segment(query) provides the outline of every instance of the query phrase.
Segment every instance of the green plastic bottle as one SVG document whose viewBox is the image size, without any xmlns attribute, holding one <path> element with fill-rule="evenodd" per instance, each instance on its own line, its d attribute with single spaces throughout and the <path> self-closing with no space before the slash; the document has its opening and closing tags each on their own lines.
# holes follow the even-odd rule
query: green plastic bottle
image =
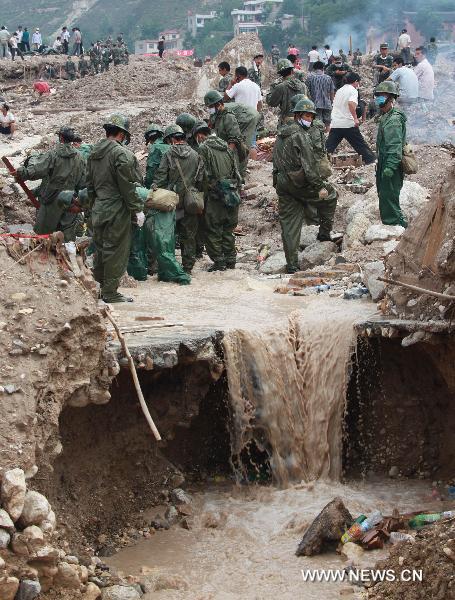
<svg viewBox="0 0 455 600">
<path fill-rule="evenodd" d="M 441 513 L 420 514 L 415 516 L 409 520 L 409 527 L 412 529 L 417 529 L 429 524 L 436 522 L 442 519 L 450 518 L 455 516 L 455 511 L 445 511 Z"/>
</svg>

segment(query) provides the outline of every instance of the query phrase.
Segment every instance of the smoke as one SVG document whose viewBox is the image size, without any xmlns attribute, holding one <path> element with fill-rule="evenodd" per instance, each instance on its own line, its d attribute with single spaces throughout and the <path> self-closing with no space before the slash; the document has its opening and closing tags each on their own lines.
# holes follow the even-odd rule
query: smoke
<svg viewBox="0 0 455 600">
<path fill-rule="evenodd" d="M 366 34 L 364 30 L 364 26 L 357 17 L 356 19 L 347 20 L 342 22 L 337 22 L 330 26 L 328 36 L 327 34 L 324 44 L 329 44 L 335 55 L 342 48 L 346 54 L 350 48 L 350 39 L 352 39 L 352 49 L 355 50 L 359 47 L 362 52 L 365 52 L 366 44 Z"/>
</svg>

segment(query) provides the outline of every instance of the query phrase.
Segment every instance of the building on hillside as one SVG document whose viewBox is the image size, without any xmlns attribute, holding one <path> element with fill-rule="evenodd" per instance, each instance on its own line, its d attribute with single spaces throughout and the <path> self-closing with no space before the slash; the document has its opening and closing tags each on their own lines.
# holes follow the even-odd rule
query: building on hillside
<svg viewBox="0 0 455 600">
<path fill-rule="evenodd" d="M 141 55 L 142 54 L 153 54 L 158 53 L 158 42 L 164 35 L 165 41 L 165 51 L 172 52 L 178 51 L 183 49 L 183 41 L 180 30 L 170 29 L 159 33 L 158 39 L 150 40 L 137 40 L 135 43 L 135 54 Z"/>
<path fill-rule="evenodd" d="M 235 9 L 230 12 L 233 19 L 234 36 L 243 33 L 258 33 L 260 29 L 269 23 L 273 23 L 284 0 L 245 0 L 243 9 Z"/>
<path fill-rule="evenodd" d="M 208 14 L 193 14 L 192 11 L 188 11 L 188 20 L 187 27 L 192 36 L 196 37 L 197 33 L 202 30 L 205 26 L 206 22 L 212 20 L 217 17 L 217 11 L 212 11 Z"/>
<path fill-rule="evenodd" d="M 296 23 L 299 23 L 300 28 L 304 29 L 308 29 L 308 17 L 297 17 L 294 15 L 287 14 L 283 14 L 279 19 L 282 31 L 288 29 Z"/>
</svg>

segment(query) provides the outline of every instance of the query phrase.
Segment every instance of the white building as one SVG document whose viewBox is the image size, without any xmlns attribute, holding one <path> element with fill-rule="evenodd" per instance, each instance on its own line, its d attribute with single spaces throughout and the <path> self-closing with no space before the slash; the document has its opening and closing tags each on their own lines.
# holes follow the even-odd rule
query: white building
<svg viewBox="0 0 455 600">
<path fill-rule="evenodd" d="M 158 53 L 158 42 L 163 36 L 165 39 L 165 50 L 171 52 L 183 49 L 183 40 L 179 30 L 174 29 L 172 30 L 167 30 L 159 33 L 158 39 L 152 40 L 137 40 L 135 43 L 135 54 L 154 54 Z"/>
<path fill-rule="evenodd" d="M 269 22 L 273 22 L 277 13 L 284 0 L 245 0 L 243 9 L 235 9 L 230 13 L 233 19 L 234 33 L 236 35 L 243 33 L 258 33 L 261 27 L 263 27 Z"/>
<path fill-rule="evenodd" d="M 196 37 L 198 31 L 201 31 L 205 26 L 206 21 L 210 21 L 217 17 L 217 11 L 212 11 L 208 14 L 194 14 L 190 11 L 188 11 L 188 31 L 190 31 L 192 36 Z"/>
</svg>

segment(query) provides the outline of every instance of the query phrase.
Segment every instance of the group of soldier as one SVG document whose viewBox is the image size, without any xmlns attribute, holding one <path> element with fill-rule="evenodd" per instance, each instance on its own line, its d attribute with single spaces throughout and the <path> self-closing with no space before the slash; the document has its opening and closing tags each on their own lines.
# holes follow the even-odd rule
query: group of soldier
<svg viewBox="0 0 455 600">
<path fill-rule="evenodd" d="M 144 134 L 147 153 L 145 177 L 141 174 L 137 157 L 127 146 L 130 139 L 129 118 L 115 113 L 103 125 L 106 137 L 92 146 L 84 144 L 68 126 L 58 132 L 59 142 L 46 153 L 32 156 L 16 173 L 19 179 L 42 179 L 38 194 L 41 203 L 35 225 L 35 233 L 44 234 L 59 230 L 64 232 L 66 240 L 74 239 L 84 217 L 95 247 L 94 275 L 100 286 L 101 297 L 108 302 L 123 302 L 132 300 L 117 291 L 128 262 L 133 233 L 141 228 L 149 254 L 149 272 L 153 272 L 153 244 L 148 241 L 153 235 L 156 210 L 149 208 L 139 190 L 171 190 L 179 196 L 175 214 L 175 226 L 179 241 L 183 269 L 189 276 L 204 247 L 212 262 L 209 272 L 236 268 L 236 252 L 234 235 L 250 151 L 254 144 L 261 116 L 253 107 L 230 101 L 218 90 L 209 90 L 203 99 L 208 115 L 204 121 L 188 113 L 180 114 L 175 123 L 165 127 L 151 121 Z M 279 79 L 273 84 L 266 101 L 280 111 L 277 137 L 273 152 L 273 184 L 279 197 L 279 217 L 288 274 L 298 270 L 298 249 L 302 224 L 314 224 L 319 227 L 318 241 L 330 241 L 337 200 L 337 191 L 329 181 L 331 171 L 325 144 L 325 126 L 317 118 L 315 106 L 307 96 L 306 86 L 290 61 L 284 58 L 276 63 Z M 379 128 L 377 181 L 381 207 L 385 208 L 390 222 L 402 219 L 398 200 L 403 178 L 400 160 L 406 136 L 406 118 L 394 105 L 399 93 L 394 83 L 389 81 L 379 85 L 375 93 L 377 106 L 382 115 Z M 188 194 L 199 194 L 204 197 L 201 211 L 188 210 L 186 202 Z M 256 64 L 250 75 L 261 83 L 260 64 Z"/>
<path fill-rule="evenodd" d="M 65 61 L 64 69 L 68 79 L 72 80 L 76 79 L 78 72 L 80 77 L 84 77 L 88 75 L 94 75 L 103 72 L 108 71 L 111 64 L 117 66 L 122 64 L 126 66 L 129 62 L 129 53 L 127 45 L 120 36 L 115 43 L 110 38 L 104 42 L 99 41 L 91 43 L 88 53 L 88 60 L 86 54 L 80 54 L 77 65 L 73 56 L 68 56 L 66 63 Z"/>
</svg>

